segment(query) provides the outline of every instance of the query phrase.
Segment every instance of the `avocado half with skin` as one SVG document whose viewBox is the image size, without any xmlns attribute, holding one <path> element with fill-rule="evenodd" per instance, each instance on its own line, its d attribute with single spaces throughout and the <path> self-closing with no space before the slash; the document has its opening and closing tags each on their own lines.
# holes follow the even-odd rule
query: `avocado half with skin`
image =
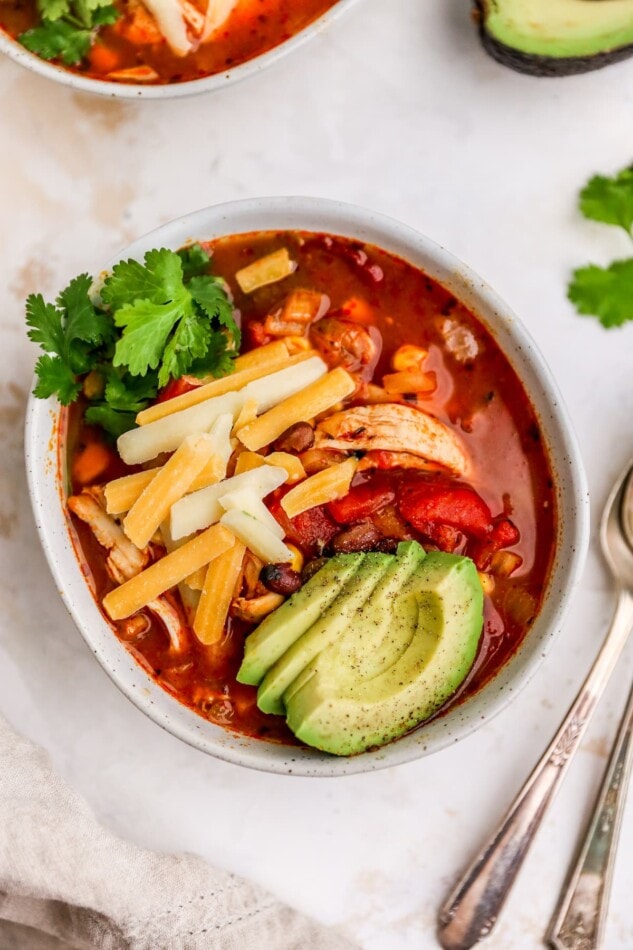
<svg viewBox="0 0 633 950">
<path fill-rule="evenodd" d="M 614 63 L 633 55 L 633 0 L 475 0 L 476 14 L 484 47 L 491 56 L 502 64 L 521 72 L 539 76 L 562 76 L 586 72 Z"/>
</svg>

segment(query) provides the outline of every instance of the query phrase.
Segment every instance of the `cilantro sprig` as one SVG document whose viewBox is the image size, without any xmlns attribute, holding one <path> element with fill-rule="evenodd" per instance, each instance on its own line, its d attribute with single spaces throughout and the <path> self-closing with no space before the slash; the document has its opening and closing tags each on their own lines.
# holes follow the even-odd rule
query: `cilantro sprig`
<svg viewBox="0 0 633 950">
<path fill-rule="evenodd" d="M 633 319 L 633 257 L 615 261 L 607 267 L 590 264 L 575 270 L 568 287 L 568 297 L 580 314 L 595 316 L 605 328 L 618 327 Z M 593 176 L 580 193 L 579 207 L 585 218 L 621 228 L 633 241 L 633 167 L 628 167 L 611 177 L 600 175 Z"/>
<path fill-rule="evenodd" d="M 79 275 L 60 293 L 54 303 L 46 303 L 40 294 L 28 296 L 26 311 L 29 338 L 44 350 L 36 365 L 37 383 L 33 393 L 43 399 L 55 394 L 64 406 L 74 402 L 83 390 L 89 401 L 85 414 L 86 422 L 100 426 L 114 437 L 134 426 L 136 414 L 150 403 L 168 382 L 185 374 L 222 376 L 231 373 L 240 344 L 240 333 L 223 280 L 208 273 L 211 258 L 199 244 L 176 253 L 165 249 L 148 251 L 142 263 L 134 260 L 120 261 L 101 286 L 98 304 L 91 295 L 92 280 L 88 274 Z"/>
<path fill-rule="evenodd" d="M 110 0 L 38 0 L 38 9 L 41 19 L 40 24 L 24 32 L 18 37 L 19 41 L 25 48 L 46 60 L 59 60 L 69 66 L 78 66 L 87 55 L 101 26 L 116 22 L 120 14 Z"/>
</svg>

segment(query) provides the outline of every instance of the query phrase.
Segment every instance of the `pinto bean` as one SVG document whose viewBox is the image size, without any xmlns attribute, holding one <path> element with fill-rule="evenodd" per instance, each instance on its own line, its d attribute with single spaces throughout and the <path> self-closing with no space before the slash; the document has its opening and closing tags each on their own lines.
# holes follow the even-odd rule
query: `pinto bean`
<svg viewBox="0 0 633 950">
<path fill-rule="evenodd" d="M 270 591 L 287 596 L 295 592 L 302 585 L 302 579 L 301 574 L 294 570 L 287 564 L 280 563 L 266 565 L 262 570 L 260 576 L 260 580 Z"/>
<path fill-rule="evenodd" d="M 382 539 L 382 535 L 373 524 L 368 522 L 356 524 L 337 534 L 330 543 L 332 550 L 336 553 L 346 553 L 372 550 Z"/>
<path fill-rule="evenodd" d="M 314 433 L 312 427 L 306 422 L 299 422 L 294 424 L 284 431 L 280 437 L 274 443 L 274 449 L 277 451 L 293 453 L 297 454 L 306 451 L 311 448 L 314 442 Z"/>
<path fill-rule="evenodd" d="M 374 550 L 383 553 L 391 554 L 396 552 L 400 542 L 395 538 L 384 538 L 375 545 Z"/>
</svg>

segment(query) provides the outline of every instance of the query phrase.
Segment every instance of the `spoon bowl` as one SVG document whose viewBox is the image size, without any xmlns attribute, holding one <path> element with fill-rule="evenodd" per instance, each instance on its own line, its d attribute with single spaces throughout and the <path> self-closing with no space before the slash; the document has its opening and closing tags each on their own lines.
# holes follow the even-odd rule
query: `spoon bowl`
<svg viewBox="0 0 633 950">
<path fill-rule="evenodd" d="M 616 581 L 624 588 L 633 589 L 633 460 L 632 458 L 614 486 L 606 504 L 601 523 L 600 540 L 604 556 Z"/>
</svg>

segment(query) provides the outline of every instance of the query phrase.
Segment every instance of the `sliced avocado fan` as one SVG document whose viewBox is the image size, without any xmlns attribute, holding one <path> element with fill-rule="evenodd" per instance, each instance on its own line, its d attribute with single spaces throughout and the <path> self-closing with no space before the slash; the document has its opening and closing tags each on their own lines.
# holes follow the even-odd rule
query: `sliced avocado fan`
<svg viewBox="0 0 633 950">
<path fill-rule="evenodd" d="M 584 72 L 601 67 L 633 55 L 633 0 L 474 0 L 479 16 L 480 30 L 484 47 L 498 61 L 519 71 L 542 76 L 560 76 Z"/>
<path fill-rule="evenodd" d="M 290 729 L 306 744 L 336 755 L 352 755 L 384 744 L 402 735 L 437 711 L 465 679 L 475 658 L 483 626 L 483 594 L 476 567 L 470 558 L 436 552 L 427 555 L 417 542 L 400 543 L 396 555 L 382 554 L 335 555 L 307 584 L 261 624 L 247 640 L 246 653 L 239 675 L 240 682 L 259 683 L 258 706 L 263 712 L 285 715 Z"/>
<path fill-rule="evenodd" d="M 402 735 L 437 711 L 463 681 L 474 661 L 483 625 L 483 594 L 475 566 L 470 559 L 437 552 L 428 555 L 404 585 L 398 597 L 403 623 L 393 622 L 391 629 L 392 644 L 400 647 L 385 653 L 385 665 L 373 663 L 365 667 L 348 664 L 353 655 L 381 656 L 381 648 L 372 628 L 354 626 L 317 656 L 284 696 L 288 725 L 297 737 L 307 744 L 336 755 L 352 755 L 384 744 Z"/>
</svg>

